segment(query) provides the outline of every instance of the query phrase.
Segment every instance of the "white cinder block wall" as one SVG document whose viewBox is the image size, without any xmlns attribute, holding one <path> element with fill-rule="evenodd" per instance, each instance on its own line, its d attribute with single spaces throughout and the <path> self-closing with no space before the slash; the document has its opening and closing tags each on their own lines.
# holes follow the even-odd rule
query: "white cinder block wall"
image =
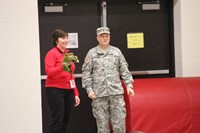
<svg viewBox="0 0 200 133">
<path fill-rule="evenodd" d="M 175 47 L 175 59 L 176 73 L 176 77 L 183 77 L 200 76 L 200 12 L 200 0 L 174 0 L 174 19 Z"/>
<path fill-rule="evenodd" d="M 0 133 L 42 133 L 41 99 L 40 63 L 39 44 L 38 13 L 37 4 L 37 0 L 2 0 L 0 6 L 0 44 L 1 42 L 0 51 Z"/>
</svg>

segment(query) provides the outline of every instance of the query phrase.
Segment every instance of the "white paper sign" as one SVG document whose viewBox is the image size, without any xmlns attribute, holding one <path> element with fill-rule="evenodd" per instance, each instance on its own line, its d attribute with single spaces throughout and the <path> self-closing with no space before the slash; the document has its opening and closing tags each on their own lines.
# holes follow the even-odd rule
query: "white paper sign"
<svg viewBox="0 0 200 133">
<path fill-rule="evenodd" d="M 68 43 L 67 48 L 78 48 L 78 33 L 68 33 Z"/>
</svg>

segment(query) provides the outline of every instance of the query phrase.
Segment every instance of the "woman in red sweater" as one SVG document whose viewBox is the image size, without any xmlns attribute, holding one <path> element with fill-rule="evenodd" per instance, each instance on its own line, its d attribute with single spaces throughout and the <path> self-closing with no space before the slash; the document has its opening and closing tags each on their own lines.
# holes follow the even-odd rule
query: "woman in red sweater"
<svg viewBox="0 0 200 133">
<path fill-rule="evenodd" d="M 48 101 L 52 114 L 53 121 L 50 128 L 50 133 L 65 133 L 65 128 L 68 122 L 71 110 L 73 103 L 73 98 L 75 102 L 74 106 L 78 106 L 80 103 L 79 93 L 78 90 L 74 84 L 70 84 L 71 82 L 75 83 L 74 81 L 74 77 L 75 65 L 72 61 L 70 64 L 70 68 L 72 71 L 72 73 L 63 70 L 62 64 L 62 60 L 63 60 L 65 54 L 69 52 L 66 48 L 68 41 L 68 33 L 63 30 L 59 29 L 56 29 L 53 33 L 52 38 L 53 36 L 54 44 L 54 48 L 53 48 L 46 54 L 45 59 L 45 70 L 47 77 L 45 84 Z"/>
</svg>

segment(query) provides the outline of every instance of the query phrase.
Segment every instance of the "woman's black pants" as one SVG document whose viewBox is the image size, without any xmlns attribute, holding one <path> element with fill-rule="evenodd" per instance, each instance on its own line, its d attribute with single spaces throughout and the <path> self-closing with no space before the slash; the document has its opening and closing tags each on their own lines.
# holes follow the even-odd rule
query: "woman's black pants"
<svg viewBox="0 0 200 133">
<path fill-rule="evenodd" d="M 52 116 L 52 123 L 50 127 L 50 133 L 65 133 L 65 129 L 68 123 L 70 115 L 73 102 L 72 100 L 74 100 L 73 95 L 73 90 L 69 90 L 56 88 L 47 88 L 46 91 L 48 101 Z"/>
</svg>

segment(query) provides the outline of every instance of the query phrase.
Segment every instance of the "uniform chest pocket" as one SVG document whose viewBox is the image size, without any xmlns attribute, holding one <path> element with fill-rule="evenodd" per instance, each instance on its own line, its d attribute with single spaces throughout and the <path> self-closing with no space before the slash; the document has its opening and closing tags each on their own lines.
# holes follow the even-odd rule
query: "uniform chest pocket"
<svg viewBox="0 0 200 133">
<path fill-rule="evenodd" d="M 102 66 L 103 65 L 103 61 L 102 57 L 94 57 L 92 63 L 94 69 L 96 69 Z"/>
<path fill-rule="evenodd" d="M 119 67 L 119 57 L 115 55 L 106 55 L 108 56 L 97 57 L 93 58 L 93 61 L 92 65 L 93 63 L 93 68 L 96 70 L 103 68 L 116 69 L 120 68 Z"/>
<path fill-rule="evenodd" d="M 111 69 L 116 68 L 120 67 L 119 66 L 119 57 L 114 55 L 110 55 L 110 56 L 105 57 L 104 62 L 105 66 L 111 68 Z"/>
</svg>

